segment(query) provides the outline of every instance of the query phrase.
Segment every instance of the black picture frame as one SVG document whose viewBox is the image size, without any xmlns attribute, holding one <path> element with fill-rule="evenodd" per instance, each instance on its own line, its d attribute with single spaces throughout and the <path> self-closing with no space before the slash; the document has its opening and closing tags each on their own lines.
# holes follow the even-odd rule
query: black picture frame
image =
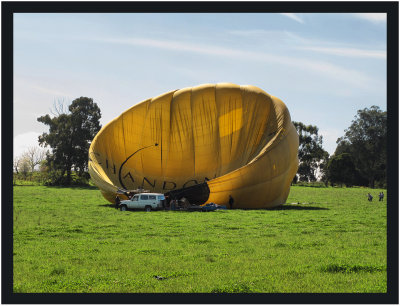
<svg viewBox="0 0 400 306">
<path fill-rule="evenodd" d="M 1 299 L 4 304 L 200 304 L 351 304 L 399 304 L 398 263 L 398 235 L 399 231 L 398 222 L 398 159 L 399 155 L 398 144 L 398 105 L 399 101 L 398 57 L 399 30 L 398 17 L 398 2 L 229 2 L 71 2 L 19 2 L 3 1 L 2 6 L 2 163 L 2 293 Z M 13 138 L 9 131 L 13 124 L 13 13 L 57 13 L 59 12 L 68 13 L 125 13 L 129 12 L 142 13 L 187 13 L 191 12 L 202 13 L 247 13 L 258 12 L 279 13 L 283 12 L 300 13 L 333 13 L 370 12 L 387 14 L 387 100 L 388 122 L 388 196 L 387 220 L 388 224 L 387 239 L 388 243 L 387 256 L 387 293 L 383 294 L 342 293 L 328 294 L 260 294 L 95 294 L 62 294 L 39 294 L 13 293 L 13 257 L 12 253 L 13 239 L 13 195 L 12 176 Z"/>
</svg>

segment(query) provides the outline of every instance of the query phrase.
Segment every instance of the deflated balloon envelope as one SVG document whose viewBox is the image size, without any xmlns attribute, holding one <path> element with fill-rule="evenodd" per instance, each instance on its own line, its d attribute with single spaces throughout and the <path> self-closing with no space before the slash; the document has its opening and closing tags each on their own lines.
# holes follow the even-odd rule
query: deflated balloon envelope
<svg viewBox="0 0 400 306">
<path fill-rule="evenodd" d="M 107 200 L 114 202 L 118 188 L 130 190 L 140 186 L 153 192 L 172 193 L 186 189 L 198 194 L 195 201 L 205 203 L 212 202 L 228 206 L 229 196 L 233 198 L 233 208 L 263 208 L 272 207 L 285 203 L 289 192 L 291 182 L 298 168 L 298 135 L 285 105 L 281 100 L 268 94 L 259 88 L 247 85 L 243 86 L 227 83 L 204 85 L 172 91 L 144 101 L 130 108 L 103 127 L 93 140 L 89 152 L 89 171 L 93 180 Z"/>
</svg>

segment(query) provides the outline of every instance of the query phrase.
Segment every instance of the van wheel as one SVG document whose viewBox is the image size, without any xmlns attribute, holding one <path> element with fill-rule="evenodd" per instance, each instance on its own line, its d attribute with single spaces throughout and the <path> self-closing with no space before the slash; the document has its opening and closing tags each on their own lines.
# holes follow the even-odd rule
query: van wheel
<svg viewBox="0 0 400 306">
<path fill-rule="evenodd" d="M 126 205 L 122 205 L 120 208 L 121 211 L 126 211 L 127 209 Z"/>
<path fill-rule="evenodd" d="M 151 207 L 150 206 L 146 206 L 145 209 L 146 212 L 150 212 L 151 211 Z"/>
</svg>

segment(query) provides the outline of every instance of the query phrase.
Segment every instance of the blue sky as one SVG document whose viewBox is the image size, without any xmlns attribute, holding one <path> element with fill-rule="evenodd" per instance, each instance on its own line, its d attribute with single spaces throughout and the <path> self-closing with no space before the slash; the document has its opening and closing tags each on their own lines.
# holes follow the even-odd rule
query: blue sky
<svg viewBox="0 0 400 306">
<path fill-rule="evenodd" d="M 386 14 L 321 13 L 297 14 L 261 13 L 207 14 L 130 14 L 28 14 L 16 13 L 14 17 L 14 156 L 21 154 L 28 146 L 37 145 L 37 136 L 47 131 L 47 127 L 36 120 L 39 116 L 49 113 L 55 101 L 63 100 L 66 104 L 81 96 L 92 97 L 102 111 L 101 124 L 105 124 L 130 107 L 144 100 L 171 90 L 207 83 L 231 82 L 241 85 L 254 85 L 283 100 L 288 107 L 293 120 L 318 126 L 326 150 L 332 154 L 336 147 L 336 139 L 342 136 L 353 120 L 357 110 L 376 105 L 386 111 Z"/>
</svg>

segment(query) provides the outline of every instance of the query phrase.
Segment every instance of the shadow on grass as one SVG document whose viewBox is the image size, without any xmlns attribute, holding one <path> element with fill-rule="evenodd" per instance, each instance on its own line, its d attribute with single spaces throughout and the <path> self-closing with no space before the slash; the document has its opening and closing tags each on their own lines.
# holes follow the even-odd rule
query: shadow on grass
<svg viewBox="0 0 400 306">
<path fill-rule="evenodd" d="M 327 208 L 320 207 L 306 206 L 300 206 L 294 205 L 292 206 L 287 205 L 280 207 L 276 208 L 260 209 L 234 209 L 231 211 L 240 211 L 238 210 L 245 211 L 258 211 L 262 210 L 266 211 L 287 210 L 330 210 Z M 209 211 L 205 212 L 200 211 L 180 210 L 176 210 L 175 213 L 189 213 L 198 212 L 205 213 L 218 212 L 216 211 Z M 115 204 L 100 204 L 97 206 L 102 207 L 106 207 L 114 209 L 116 209 Z M 172 210 L 167 210 L 160 209 L 156 211 L 170 212 Z M 139 210 L 134 210 L 128 209 L 128 211 L 141 211 Z M 223 211 L 227 212 L 231 210 L 223 210 Z"/>
<path fill-rule="evenodd" d="M 116 209 L 115 204 L 114 204 L 108 203 L 110 204 L 100 204 L 97 206 L 103 207 L 107 207 Z"/>
</svg>

